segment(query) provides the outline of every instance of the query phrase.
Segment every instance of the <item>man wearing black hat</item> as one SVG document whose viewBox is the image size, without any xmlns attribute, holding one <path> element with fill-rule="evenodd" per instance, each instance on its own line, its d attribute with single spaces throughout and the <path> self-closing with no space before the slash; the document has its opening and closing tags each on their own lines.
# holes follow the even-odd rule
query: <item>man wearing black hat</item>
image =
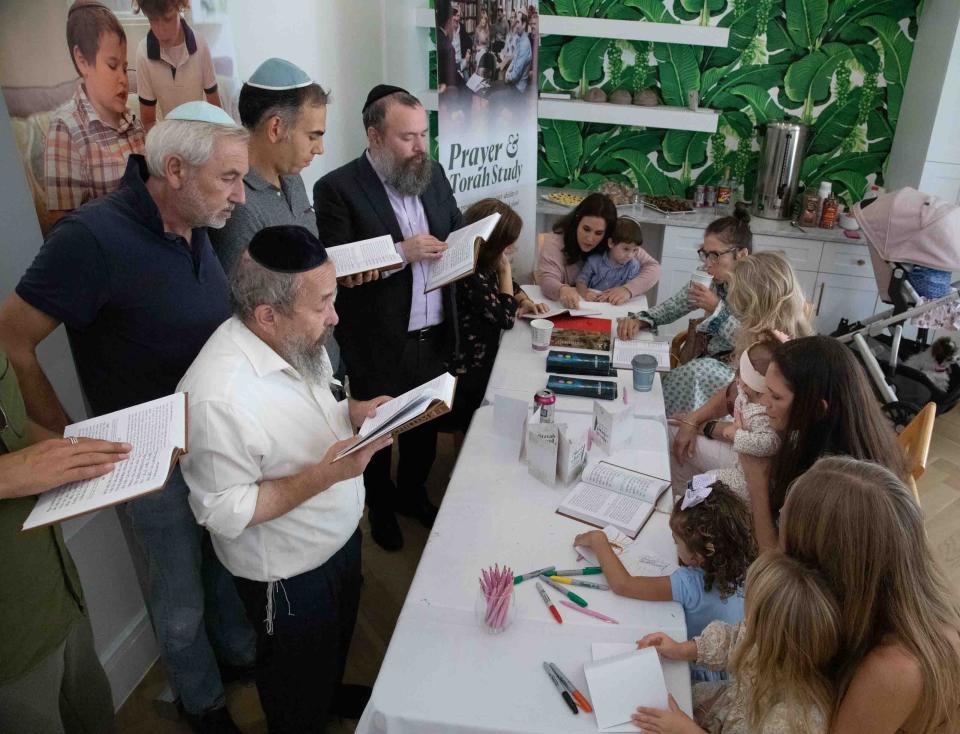
<svg viewBox="0 0 960 734">
<path fill-rule="evenodd" d="M 257 635 L 256 682 L 271 734 L 323 731 L 329 710 L 344 714 L 346 699 L 357 696 L 356 688 L 340 685 L 360 600 L 360 524 L 365 490 L 360 475 L 374 453 L 390 445 L 389 436 L 335 462 L 336 453 L 358 441 L 353 432 L 388 396 L 366 401 L 345 400 L 338 403 L 330 389 L 333 373 L 324 345 L 337 321 L 335 269 L 318 239 L 301 226 L 266 227 L 257 234 L 230 274 L 232 317 L 213 333 L 177 387 L 189 394 L 190 452 L 181 462 L 191 492 L 189 501 L 198 521 L 209 529 L 217 556 L 231 573 Z"/>
<path fill-rule="evenodd" d="M 335 332 L 346 363 L 352 394 L 363 400 L 382 394 L 398 395 L 441 374 L 457 340 L 455 285 L 424 294 L 428 262 L 442 257 L 448 233 L 462 226 L 462 216 L 442 167 L 427 156 L 429 130 L 426 113 L 420 101 L 400 88 L 380 84 L 371 91 L 362 111 L 369 147 L 360 157 L 320 179 L 313 189 L 319 236 L 329 246 L 390 234 L 407 266 L 339 292 L 337 305 L 341 320 Z M 375 455 L 364 475 L 373 540 L 388 551 L 401 548 L 403 539 L 394 511 L 416 517 L 429 528 L 437 511 L 426 497 L 425 483 L 436 454 L 436 424 L 431 422 L 400 436 L 397 489 L 390 480 L 390 451 Z"/>
</svg>

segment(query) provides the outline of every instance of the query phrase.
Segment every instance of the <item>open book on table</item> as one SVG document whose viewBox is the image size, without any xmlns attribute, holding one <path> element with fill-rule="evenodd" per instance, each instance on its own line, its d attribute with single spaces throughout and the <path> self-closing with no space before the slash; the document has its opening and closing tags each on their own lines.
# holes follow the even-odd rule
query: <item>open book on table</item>
<svg viewBox="0 0 960 734">
<path fill-rule="evenodd" d="M 481 242 L 489 238 L 500 219 L 500 213 L 494 213 L 476 222 L 450 233 L 446 239 L 447 249 L 440 259 L 429 262 L 424 292 L 430 292 L 462 278 L 474 272 Z"/>
<path fill-rule="evenodd" d="M 129 458 L 116 464 L 116 468 L 109 474 L 93 479 L 70 483 L 43 493 L 24 523 L 23 530 L 47 525 L 130 500 L 164 487 L 181 455 L 187 452 L 187 397 L 185 393 L 176 393 L 172 395 L 68 426 L 64 432 L 65 437 L 89 438 L 131 443 L 132 448 Z"/>
<path fill-rule="evenodd" d="M 447 372 L 379 406 L 374 417 L 365 419 L 358 432 L 360 441 L 337 454 L 335 461 L 347 456 L 379 438 L 388 434 L 398 434 L 434 419 L 450 411 L 452 407 L 457 378 Z"/>
<path fill-rule="evenodd" d="M 641 354 L 647 354 L 655 357 L 658 361 L 657 371 L 665 372 L 670 370 L 670 356 L 671 342 L 659 340 L 623 340 L 618 338 L 614 342 L 612 353 L 612 363 L 614 368 L 632 369 L 631 359 L 635 356 Z"/>
<path fill-rule="evenodd" d="M 351 243 L 327 247 L 326 252 L 335 265 L 337 278 L 373 270 L 392 270 L 402 267 L 404 263 L 396 248 L 394 241 L 390 235 L 385 235 Z"/>
<path fill-rule="evenodd" d="M 545 298 L 539 286 L 535 285 L 522 285 L 521 288 L 528 297 L 535 303 L 542 303 L 548 306 L 550 310 L 542 314 L 524 314 L 521 318 L 530 320 L 542 318 L 547 319 L 560 315 L 581 316 L 595 316 L 610 312 L 611 304 L 587 302 L 581 299 L 581 309 L 569 309 L 564 307 L 557 301 Z"/>
<path fill-rule="evenodd" d="M 591 460 L 584 469 L 580 480 L 558 506 L 557 513 L 602 528 L 612 524 L 632 539 L 636 538 L 643 526 L 654 511 L 657 500 L 671 486 L 669 481 L 634 471 L 603 461 Z"/>
</svg>

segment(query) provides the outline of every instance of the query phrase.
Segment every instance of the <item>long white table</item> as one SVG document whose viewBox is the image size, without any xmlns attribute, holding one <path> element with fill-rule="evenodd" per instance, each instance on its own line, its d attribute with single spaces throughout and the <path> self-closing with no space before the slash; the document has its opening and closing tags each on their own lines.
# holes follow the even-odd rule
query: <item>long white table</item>
<svg viewBox="0 0 960 734">
<path fill-rule="evenodd" d="M 530 580 L 516 587 L 517 619 L 499 636 L 481 630 L 475 614 L 480 570 L 496 563 L 508 565 L 518 574 L 549 565 L 575 568 L 579 564 L 571 540 L 589 526 L 554 513 L 566 489 L 547 486 L 530 476 L 516 449 L 494 423 L 494 407 L 485 405 L 475 415 L 400 616 L 368 706 L 356 729 L 363 734 L 424 734 L 438 732 L 462 734 L 586 732 L 598 731 L 594 715 L 569 713 L 540 665 L 545 659 L 554 662 L 589 696 L 581 666 L 591 659 L 592 642 L 634 642 L 646 633 L 661 630 L 678 639 L 686 639 L 685 617 L 679 604 L 642 602 L 591 589 L 575 589 L 593 608 L 621 622 L 611 625 L 559 606 L 564 624 L 553 621 Z M 546 383 L 545 353 L 531 351 L 529 324 L 520 322 L 503 338 L 488 397 L 499 393 L 530 396 Z M 629 394 L 634 413 L 633 447 L 653 474 L 670 471 L 659 378 L 655 392 Z M 638 537 L 641 547 L 669 560 L 677 560 L 665 512 L 656 512 Z M 666 662 L 664 670 L 669 690 L 687 712 L 692 709 L 688 664 Z M 592 399 L 570 398 L 558 406 L 558 411 L 591 412 Z M 628 371 L 617 378 L 621 385 L 630 383 Z M 669 510 L 668 492 L 659 507 Z"/>
</svg>

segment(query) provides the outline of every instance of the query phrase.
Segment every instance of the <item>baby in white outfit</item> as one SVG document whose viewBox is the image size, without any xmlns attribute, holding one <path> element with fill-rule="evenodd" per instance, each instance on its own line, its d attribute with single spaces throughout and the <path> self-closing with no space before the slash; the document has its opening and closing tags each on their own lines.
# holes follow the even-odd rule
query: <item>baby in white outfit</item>
<svg viewBox="0 0 960 734">
<path fill-rule="evenodd" d="M 765 374 L 772 358 L 771 346 L 760 341 L 742 352 L 736 382 L 737 393 L 733 408 L 734 421 L 722 429 L 723 438 L 731 442 L 738 456 L 735 466 L 709 471 L 715 478 L 723 482 L 742 497 L 749 501 L 745 478 L 739 458 L 739 453 L 759 457 L 768 457 L 776 454 L 780 447 L 781 440 L 779 435 L 772 427 L 765 408 L 760 402 L 761 395 L 766 392 Z"/>
</svg>

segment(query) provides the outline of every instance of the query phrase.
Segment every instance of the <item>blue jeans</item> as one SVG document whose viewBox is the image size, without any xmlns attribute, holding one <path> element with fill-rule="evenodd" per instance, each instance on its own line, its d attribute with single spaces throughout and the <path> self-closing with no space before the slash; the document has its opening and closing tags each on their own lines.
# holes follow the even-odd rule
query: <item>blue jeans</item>
<svg viewBox="0 0 960 734">
<path fill-rule="evenodd" d="M 164 489 L 130 502 L 124 507 L 141 556 L 142 586 L 169 681 L 188 714 L 199 714 L 225 705 L 225 697 L 217 660 L 230 665 L 251 666 L 255 659 L 256 634 L 248 621 L 231 576 L 216 557 L 206 531 L 196 521 L 187 501 L 189 491 L 178 465 Z"/>
</svg>

